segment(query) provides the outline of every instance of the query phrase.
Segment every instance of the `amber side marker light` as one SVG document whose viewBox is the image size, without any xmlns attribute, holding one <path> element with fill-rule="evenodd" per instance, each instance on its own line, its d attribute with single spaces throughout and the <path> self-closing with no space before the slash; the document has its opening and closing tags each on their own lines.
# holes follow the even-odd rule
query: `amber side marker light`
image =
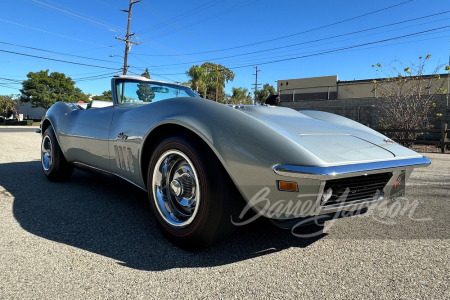
<svg viewBox="0 0 450 300">
<path fill-rule="evenodd" d="M 278 188 L 280 191 L 284 191 L 297 192 L 298 190 L 298 184 L 295 182 L 282 181 L 278 181 Z"/>
</svg>

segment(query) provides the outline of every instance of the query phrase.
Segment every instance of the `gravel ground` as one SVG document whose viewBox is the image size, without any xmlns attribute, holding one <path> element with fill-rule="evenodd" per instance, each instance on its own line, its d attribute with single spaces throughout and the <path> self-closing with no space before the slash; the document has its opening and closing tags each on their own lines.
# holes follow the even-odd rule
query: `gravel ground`
<svg viewBox="0 0 450 300">
<path fill-rule="evenodd" d="M 1 131 L 0 136 L 0 215 L 0 299 L 53 299 L 94 298 L 110 299 L 237 298 L 338 298 L 365 299 L 370 298 L 399 299 L 424 298 L 437 299 L 450 298 L 450 234 L 448 230 L 450 206 L 450 156 L 443 154 L 427 154 L 433 163 L 430 167 L 416 170 L 407 185 L 407 199 L 398 202 L 404 212 L 395 215 L 395 206 L 391 205 L 387 214 L 379 207 L 369 215 L 339 220 L 319 236 L 303 239 L 295 237 L 288 231 L 281 231 L 263 219 L 237 230 L 229 240 L 198 253 L 189 253 L 174 247 L 163 238 L 151 217 L 145 193 L 131 185 L 116 179 L 76 171 L 69 182 L 57 184 L 48 182 L 42 173 L 39 158 L 40 135 L 30 132 L 11 132 Z"/>
<path fill-rule="evenodd" d="M 415 144 L 417 145 L 412 145 L 411 149 L 417 152 L 424 153 L 441 153 L 442 149 L 441 151 L 440 145 L 438 148 L 436 145 L 427 145 Z M 445 153 L 449 154 L 450 152 L 450 147 L 447 147 Z M 437 145 L 440 142 L 436 142 Z"/>
</svg>

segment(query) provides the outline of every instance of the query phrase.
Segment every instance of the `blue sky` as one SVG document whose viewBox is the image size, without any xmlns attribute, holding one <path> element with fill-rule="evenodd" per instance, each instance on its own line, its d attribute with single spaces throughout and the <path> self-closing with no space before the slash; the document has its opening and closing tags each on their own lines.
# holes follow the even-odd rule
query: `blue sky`
<svg viewBox="0 0 450 300">
<path fill-rule="evenodd" d="M 140 74 L 147 66 L 153 79 L 168 81 L 188 81 L 184 73 L 191 65 L 209 61 L 221 64 L 232 69 L 236 75 L 234 81 L 227 84 L 226 91 L 230 93 L 231 87 L 244 87 L 250 89 L 255 80 L 253 65 L 259 67 L 258 82 L 276 85 L 275 80 L 332 75 L 337 75 L 340 80 L 375 78 L 377 74 L 371 65 L 377 63 L 388 63 L 397 58 L 406 63 L 417 60 L 419 56 L 431 55 L 429 71 L 439 63 L 449 63 L 450 27 L 438 29 L 450 25 L 450 1 L 423 0 L 337 1 L 272 1 L 268 0 L 158 1 L 143 0 L 133 6 L 131 29 L 140 45 L 132 46 L 129 58 L 130 72 Z M 4 0 L 0 14 L 0 50 L 50 58 L 97 66 L 83 66 L 0 52 L 0 94 L 16 94 L 21 86 L 16 80 L 23 81 L 29 71 L 51 70 L 64 73 L 73 78 L 85 93 L 98 94 L 111 88 L 109 76 L 120 73 L 119 69 L 123 66 L 124 45 L 115 36 L 124 37 L 126 28 L 127 14 L 119 10 L 128 8 L 129 0 L 80 0 L 76 1 L 48 0 Z M 402 5 L 348 21 L 344 21 L 397 4 Z M 10 44 L 30 47 L 89 58 L 71 56 L 15 46 Z M 402 38 L 397 38 L 423 31 L 429 32 Z M 338 49 L 367 44 L 369 45 L 343 50 Z M 408 22 L 390 26 L 385 25 L 404 21 Z M 274 63 L 266 63 L 284 59 L 291 59 Z M 349 34 L 361 30 L 367 30 L 361 33 Z M 330 53 L 320 54 L 331 50 L 338 50 Z M 396 38 L 385 42 L 379 41 Z M 414 21 L 407 20 L 422 18 Z M 306 56 L 298 59 L 291 58 Z"/>
</svg>

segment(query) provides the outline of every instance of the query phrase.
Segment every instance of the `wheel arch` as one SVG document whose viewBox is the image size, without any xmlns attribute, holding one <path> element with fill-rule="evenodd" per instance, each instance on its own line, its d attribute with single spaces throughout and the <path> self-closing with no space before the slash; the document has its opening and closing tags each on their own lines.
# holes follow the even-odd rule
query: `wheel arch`
<svg viewBox="0 0 450 300">
<path fill-rule="evenodd" d="M 48 118 L 45 118 L 42 123 L 41 129 L 42 135 L 43 135 L 49 126 L 50 126 L 54 127 L 53 126 L 51 122 Z"/>
<path fill-rule="evenodd" d="M 165 122 L 154 127 L 146 136 L 143 142 L 143 146 L 141 147 L 140 164 L 140 169 L 143 182 L 147 189 L 147 176 L 149 163 L 154 150 L 160 142 L 163 139 L 175 134 L 185 134 L 194 139 L 203 146 L 207 146 L 214 154 L 228 175 L 232 180 L 234 185 L 238 187 L 231 176 L 227 167 L 222 158 L 214 148 L 208 138 L 190 126 L 189 125 L 177 122 Z"/>
</svg>

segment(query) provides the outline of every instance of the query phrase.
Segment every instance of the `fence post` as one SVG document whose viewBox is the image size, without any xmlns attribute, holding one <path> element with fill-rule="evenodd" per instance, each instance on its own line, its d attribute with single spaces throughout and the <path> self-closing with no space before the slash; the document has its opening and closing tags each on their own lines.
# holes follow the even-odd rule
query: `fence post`
<svg viewBox="0 0 450 300">
<path fill-rule="evenodd" d="M 447 133 L 447 123 L 443 124 L 442 123 L 442 127 L 441 142 L 441 153 L 445 153 L 446 149 L 446 145 Z"/>
</svg>

